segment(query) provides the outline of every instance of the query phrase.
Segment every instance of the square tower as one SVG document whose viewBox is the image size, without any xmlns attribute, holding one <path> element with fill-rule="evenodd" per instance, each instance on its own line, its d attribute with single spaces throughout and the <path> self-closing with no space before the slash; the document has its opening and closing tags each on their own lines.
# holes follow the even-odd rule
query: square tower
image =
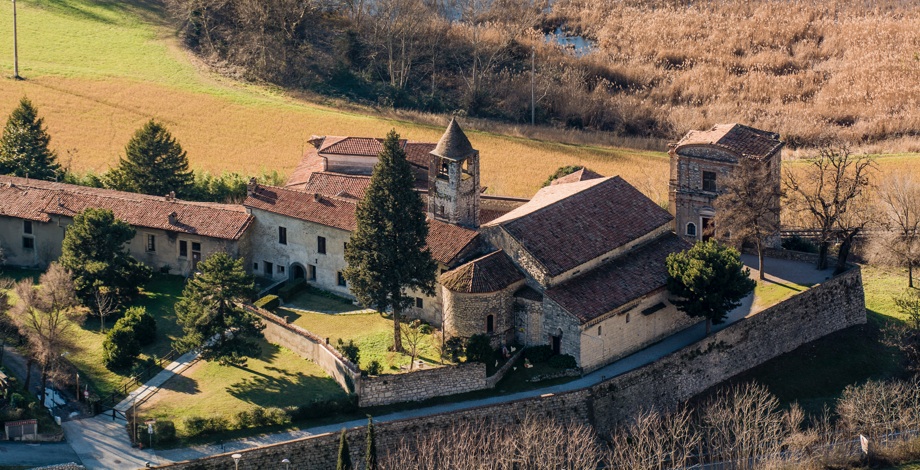
<svg viewBox="0 0 920 470">
<path fill-rule="evenodd" d="M 468 139 L 456 121 L 452 119 L 445 132 L 430 155 L 428 182 L 428 216 L 436 220 L 469 228 L 477 228 L 479 224 L 480 190 L 479 152 L 472 147 Z"/>
</svg>

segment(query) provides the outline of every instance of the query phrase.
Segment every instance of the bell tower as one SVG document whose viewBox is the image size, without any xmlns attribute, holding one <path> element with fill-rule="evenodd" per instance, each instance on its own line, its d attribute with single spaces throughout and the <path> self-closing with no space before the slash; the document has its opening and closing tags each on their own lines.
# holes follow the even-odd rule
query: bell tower
<svg viewBox="0 0 920 470">
<path fill-rule="evenodd" d="M 479 224 L 480 190 L 479 152 L 472 147 L 468 139 L 456 121 L 452 119 L 434 150 L 430 151 L 428 186 L 428 216 L 437 220 L 470 228 L 477 228 Z"/>
</svg>

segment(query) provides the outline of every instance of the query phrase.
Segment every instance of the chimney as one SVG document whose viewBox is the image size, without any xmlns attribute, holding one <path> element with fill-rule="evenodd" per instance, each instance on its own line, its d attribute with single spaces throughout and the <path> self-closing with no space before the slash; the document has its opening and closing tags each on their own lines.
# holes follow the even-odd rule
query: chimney
<svg viewBox="0 0 920 470">
<path fill-rule="evenodd" d="M 177 225 L 178 223 L 178 214 L 175 212 L 171 212 L 168 216 L 168 220 L 170 225 Z"/>
<path fill-rule="evenodd" d="M 255 192 L 258 187 L 257 179 L 255 177 L 251 177 L 247 186 L 247 195 L 249 196 L 253 196 Z"/>
<path fill-rule="evenodd" d="M 314 193 L 313 196 L 313 200 L 316 202 L 320 202 L 321 200 L 321 195 L 318 193 Z"/>
<path fill-rule="evenodd" d="M 308 142 L 313 145 L 316 149 L 319 149 L 324 141 L 325 140 L 325 136 L 312 135 Z"/>
<path fill-rule="evenodd" d="M 175 191 L 171 191 L 165 196 L 165 200 L 168 201 L 174 201 L 176 196 Z"/>
</svg>

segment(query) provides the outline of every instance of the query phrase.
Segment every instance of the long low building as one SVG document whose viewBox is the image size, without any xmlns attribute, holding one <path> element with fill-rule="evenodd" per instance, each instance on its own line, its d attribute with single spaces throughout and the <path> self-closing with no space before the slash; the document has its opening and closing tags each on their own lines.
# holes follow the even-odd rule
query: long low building
<svg viewBox="0 0 920 470">
<path fill-rule="evenodd" d="M 199 261 L 216 251 L 225 251 L 235 256 L 248 257 L 250 252 L 249 229 L 254 219 L 241 205 L 219 204 L 184 201 L 171 196 L 161 197 L 9 176 L 0 176 L 0 248 L 7 264 L 28 267 L 44 267 L 59 257 L 67 227 L 72 223 L 75 215 L 88 208 L 110 209 L 115 217 L 128 223 L 136 230 L 135 237 L 126 245 L 131 255 L 158 271 L 187 275 Z"/>
</svg>

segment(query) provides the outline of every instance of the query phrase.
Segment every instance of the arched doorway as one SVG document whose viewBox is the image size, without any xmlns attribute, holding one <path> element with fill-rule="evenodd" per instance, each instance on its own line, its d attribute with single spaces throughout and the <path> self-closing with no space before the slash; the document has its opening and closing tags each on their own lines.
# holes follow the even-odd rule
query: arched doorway
<svg viewBox="0 0 920 470">
<path fill-rule="evenodd" d="M 305 269 L 301 264 L 297 263 L 293 263 L 290 268 L 290 279 L 293 280 L 302 279 L 306 280 L 306 273 Z"/>
</svg>

